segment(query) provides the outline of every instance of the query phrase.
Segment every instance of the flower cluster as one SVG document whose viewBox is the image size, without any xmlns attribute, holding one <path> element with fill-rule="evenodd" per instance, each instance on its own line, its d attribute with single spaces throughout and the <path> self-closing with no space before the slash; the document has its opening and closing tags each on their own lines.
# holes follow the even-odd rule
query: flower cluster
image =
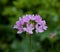
<svg viewBox="0 0 60 52">
<path fill-rule="evenodd" d="M 22 32 L 26 32 L 30 34 L 33 34 L 33 30 L 37 32 L 37 33 L 40 32 L 45 32 L 43 31 L 48 29 L 47 28 L 45 20 L 42 20 L 41 16 L 37 15 L 25 15 L 21 18 L 20 16 L 19 19 L 14 26 L 14 28 L 18 30 L 18 32 L 16 33 L 21 34 Z"/>
</svg>

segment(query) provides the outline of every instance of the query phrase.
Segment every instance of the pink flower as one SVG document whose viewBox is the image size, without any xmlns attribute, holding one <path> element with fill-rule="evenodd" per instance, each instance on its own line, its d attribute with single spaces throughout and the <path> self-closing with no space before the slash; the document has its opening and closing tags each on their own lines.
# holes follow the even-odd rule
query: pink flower
<svg viewBox="0 0 60 52">
<path fill-rule="evenodd" d="M 41 16 L 37 15 L 35 15 L 35 22 L 40 23 L 41 23 L 42 19 Z"/>
<path fill-rule="evenodd" d="M 43 32 L 45 31 L 41 28 L 43 27 L 38 25 L 40 24 L 36 24 L 36 30 L 37 34 L 39 32 Z"/>
<path fill-rule="evenodd" d="M 46 23 L 45 20 L 42 20 L 41 16 L 38 15 L 24 15 L 22 18 L 19 18 L 19 20 L 16 23 L 14 27 L 15 29 L 17 29 L 18 31 L 17 33 L 19 34 L 24 32 L 26 32 L 30 34 L 33 34 L 33 30 L 35 30 L 38 33 L 38 32 L 44 32 L 44 30 L 47 30 L 47 26 L 46 26 Z M 34 22 L 31 22 L 31 21 L 34 21 Z M 31 22 L 31 23 L 30 22 Z"/>
<path fill-rule="evenodd" d="M 25 31 L 30 34 L 33 34 L 34 27 L 33 24 L 27 24 L 27 27 L 24 28 L 24 32 Z"/>
<path fill-rule="evenodd" d="M 50 36 L 50 38 L 56 38 L 56 34 L 55 33 L 51 33 Z"/>
</svg>

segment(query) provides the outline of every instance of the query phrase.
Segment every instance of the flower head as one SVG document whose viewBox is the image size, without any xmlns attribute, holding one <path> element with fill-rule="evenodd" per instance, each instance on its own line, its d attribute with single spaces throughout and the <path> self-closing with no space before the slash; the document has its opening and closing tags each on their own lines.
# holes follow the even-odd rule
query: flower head
<svg viewBox="0 0 60 52">
<path fill-rule="evenodd" d="M 25 15 L 21 18 L 19 18 L 19 19 L 16 23 L 14 27 L 14 28 L 18 30 L 18 32 L 16 33 L 20 34 L 24 32 L 26 32 L 30 34 L 33 34 L 33 30 L 34 30 L 38 33 L 39 32 L 45 32 L 43 31 L 48 29 L 47 28 L 45 20 L 42 20 L 41 16 L 37 15 Z M 31 23 L 31 21 L 32 21 L 32 22 Z"/>
</svg>

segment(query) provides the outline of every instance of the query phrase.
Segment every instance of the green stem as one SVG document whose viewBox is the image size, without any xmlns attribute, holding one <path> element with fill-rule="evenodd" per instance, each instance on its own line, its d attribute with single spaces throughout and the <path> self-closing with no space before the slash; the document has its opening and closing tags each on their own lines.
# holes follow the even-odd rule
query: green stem
<svg viewBox="0 0 60 52">
<path fill-rule="evenodd" d="M 29 39 L 30 43 L 30 52 L 32 52 L 32 41 L 31 37 L 32 39 L 31 34 Z"/>
<path fill-rule="evenodd" d="M 53 47 L 54 49 L 53 44 L 54 43 L 51 43 L 52 47 L 52 52 L 53 52 Z"/>
</svg>

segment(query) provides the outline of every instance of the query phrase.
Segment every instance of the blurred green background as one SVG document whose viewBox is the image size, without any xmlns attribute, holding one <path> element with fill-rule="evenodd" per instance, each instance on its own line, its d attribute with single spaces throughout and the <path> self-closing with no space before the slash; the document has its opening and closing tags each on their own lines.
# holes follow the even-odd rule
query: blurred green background
<svg viewBox="0 0 60 52">
<path fill-rule="evenodd" d="M 46 21 L 48 28 L 45 32 L 36 34 L 35 32 L 33 36 L 32 34 L 32 52 L 60 52 L 60 0 L 0 0 L 0 52 L 29 52 L 29 38 L 26 37 L 24 33 L 20 35 L 18 35 L 16 30 L 13 29 L 13 27 L 15 23 L 18 19 L 19 15 L 20 17 L 26 14 L 37 14 L 41 15 L 41 16 L 45 21 L 46 19 Z"/>
</svg>

